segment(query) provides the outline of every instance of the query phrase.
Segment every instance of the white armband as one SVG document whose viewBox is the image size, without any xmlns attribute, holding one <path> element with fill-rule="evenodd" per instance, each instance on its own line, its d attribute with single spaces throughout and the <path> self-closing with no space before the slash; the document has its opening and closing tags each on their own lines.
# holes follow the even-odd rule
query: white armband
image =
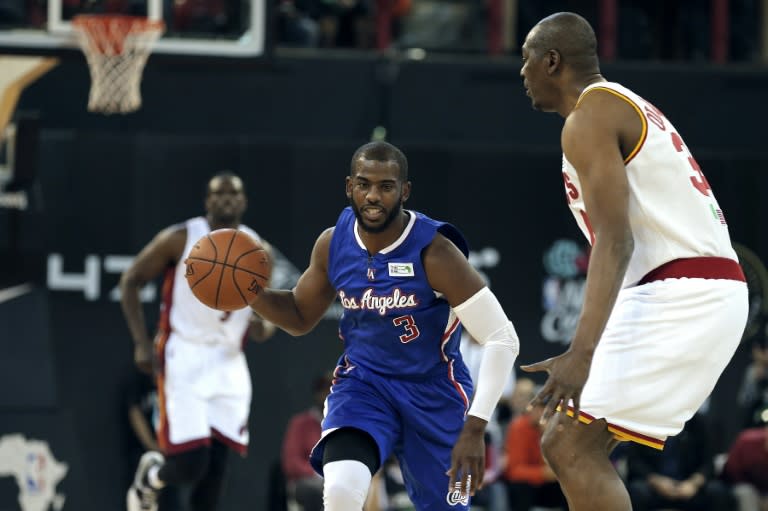
<svg viewBox="0 0 768 511">
<path fill-rule="evenodd" d="M 469 334 L 479 343 L 485 346 L 477 379 L 473 401 L 468 413 L 488 421 L 497 405 L 510 374 L 514 368 L 514 363 L 519 352 L 519 340 L 513 325 L 504 312 L 497 298 L 488 288 L 486 286 L 463 303 L 454 307 L 454 311 Z"/>
</svg>

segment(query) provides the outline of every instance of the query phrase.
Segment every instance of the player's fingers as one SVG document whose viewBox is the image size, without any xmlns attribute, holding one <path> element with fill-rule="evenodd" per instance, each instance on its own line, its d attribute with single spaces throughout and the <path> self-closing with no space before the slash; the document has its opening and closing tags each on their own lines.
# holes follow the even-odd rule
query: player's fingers
<svg viewBox="0 0 768 511">
<path fill-rule="evenodd" d="M 549 371 L 550 359 L 526 365 L 521 365 L 520 368 L 527 372 L 532 372 Z"/>
<path fill-rule="evenodd" d="M 580 394 L 578 393 L 572 397 L 573 416 L 574 420 L 578 423 L 579 422 L 580 412 Z"/>
<path fill-rule="evenodd" d="M 529 410 L 536 406 L 544 406 L 547 402 L 551 400 L 552 388 L 553 386 L 549 378 L 544 385 L 529 403 L 527 407 Z"/>
<path fill-rule="evenodd" d="M 450 469 L 446 473 L 449 477 L 449 483 L 448 490 L 449 492 L 454 490 L 457 480 L 457 473 L 456 464 L 454 460 Z"/>
<path fill-rule="evenodd" d="M 463 475 L 462 480 L 463 485 L 462 488 L 462 495 L 472 495 L 474 482 L 476 475 L 471 464 L 465 464 L 462 471 Z"/>
<path fill-rule="evenodd" d="M 461 487 L 461 472 L 458 467 L 455 459 L 450 469 L 446 473 L 449 477 L 449 484 L 448 491 L 451 492 L 458 488 L 460 491 Z"/>
<path fill-rule="evenodd" d="M 478 462 L 473 472 L 472 491 L 471 495 L 473 495 L 479 490 L 483 487 L 484 475 L 485 468 L 483 463 Z"/>
<path fill-rule="evenodd" d="M 561 393 L 557 392 L 552 394 L 552 396 L 547 403 L 542 414 L 541 419 L 541 423 L 544 424 L 554 415 L 558 406 L 562 402 L 562 398 Z"/>
<path fill-rule="evenodd" d="M 561 405 L 559 411 L 565 415 L 568 420 L 575 420 L 575 417 L 569 414 L 569 411 L 571 407 L 572 394 L 568 392 L 564 392 L 562 398 Z"/>
</svg>

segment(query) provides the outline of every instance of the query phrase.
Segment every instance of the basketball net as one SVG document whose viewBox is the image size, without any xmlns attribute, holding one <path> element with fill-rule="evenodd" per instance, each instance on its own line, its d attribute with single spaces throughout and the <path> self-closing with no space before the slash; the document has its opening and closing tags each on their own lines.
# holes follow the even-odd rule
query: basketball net
<svg viewBox="0 0 768 511">
<path fill-rule="evenodd" d="M 120 15 L 81 15 L 73 17 L 72 24 L 90 69 L 91 83 L 88 106 L 89 111 L 107 114 L 118 113 L 129 113 L 137 110 L 141 106 L 140 84 L 143 70 L 154 44 L 163 32 L 165 27 L 163 21 L 154 21 L 143 17 Z"/>
</svg>

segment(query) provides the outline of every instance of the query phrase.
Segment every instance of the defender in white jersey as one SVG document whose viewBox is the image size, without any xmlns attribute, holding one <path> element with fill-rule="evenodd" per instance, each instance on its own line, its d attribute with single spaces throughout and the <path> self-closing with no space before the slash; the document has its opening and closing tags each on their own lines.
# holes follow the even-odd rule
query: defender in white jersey
<svg viewBox="0 0 768 511">
<path fill-rule="evenodd" d="M 570 348 L 562 355 L 522 368 L 529 371 L 547 371 L 550 376 L 532 404 L 545 404 L 547 425 L 541 448 L 568 498 L 571 511 L 631 510 L 630 498 L 608 457 L 618 441 L 633 441 L 661 449 L 667 437 L 678 433 L 710 393 L 739 344 L 747 318 L 747 286 L 731 243 L 725 218 L 704 175 L 674 126 L 649 102 L 619 84 L 607 82 L 600 73 L 594 32 L 584 18 L 572 13 L 558 13 L 540 21 L 528 34 L 522 49 L 524 86 L 536 110 L 558 112 L 565 120 L 561 138 L 563 153 L 562 173 L 568 203 L 592 248 L 582 311 Z"/>
<path fill-rule="evenodd" d="M 121 280 L 123 311 L 135 344 L 135 362 L 140 369 L 156 374 L 160 407 L 157 437 L 163 453 L 149 452 L 142 457 L 134 482 L 127 495 L 128 511 L 155 511 L 158 490 L 167 484 L 194 484 L 189 506 L 196 511 L 214 511 L 219 496 L 229 447 L 244 456 L 248 442 L 248 417 L 251 399 L 251 380 L 242 347 L 247 337 L 260 341 L 270 337 L 275 327 L 263 321 L 248 308 L 228 313 L 208 308 L 195 298 L 186 281 L 184 260 L 197 240 L 213 230 L 224 228 L 239 228 L 268 246 L 252 229 L 240 224 L 246 201 L 241 179 L 230 173 L 219 173 L 210 180 L 205 204 L 207 213 L 205 217 L 196 217 L 163 230 L 142 250 Z M 157 332 L 153 342 L 147 333 L 139 297 L 140 287 L 164 273 L 161 313 Z"/>
</svg>

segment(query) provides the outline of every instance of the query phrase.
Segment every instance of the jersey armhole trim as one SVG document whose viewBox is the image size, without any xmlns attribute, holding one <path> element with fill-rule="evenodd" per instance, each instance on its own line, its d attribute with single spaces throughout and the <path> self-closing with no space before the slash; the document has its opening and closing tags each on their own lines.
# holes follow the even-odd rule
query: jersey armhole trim
<svg viewBox="0 0 768 511">
<path fill-rule="evenodd" d="M 646 119 L 638 105 L 628 97 L 613 89 L 606 87 L 597 86 L 589 89 L 582 94 L 578 100 L 576 106 L 578 106 L 587 94 L 598 89 L 612 94 L 630 104 L 639 115 L 642 125 L 642 132 L 640 138 L 631 152 L 624 160 L 624 164 L 627 165 L 638 153 L 644 144 L 647 137 L 648 127 Z"/>
</svg>

